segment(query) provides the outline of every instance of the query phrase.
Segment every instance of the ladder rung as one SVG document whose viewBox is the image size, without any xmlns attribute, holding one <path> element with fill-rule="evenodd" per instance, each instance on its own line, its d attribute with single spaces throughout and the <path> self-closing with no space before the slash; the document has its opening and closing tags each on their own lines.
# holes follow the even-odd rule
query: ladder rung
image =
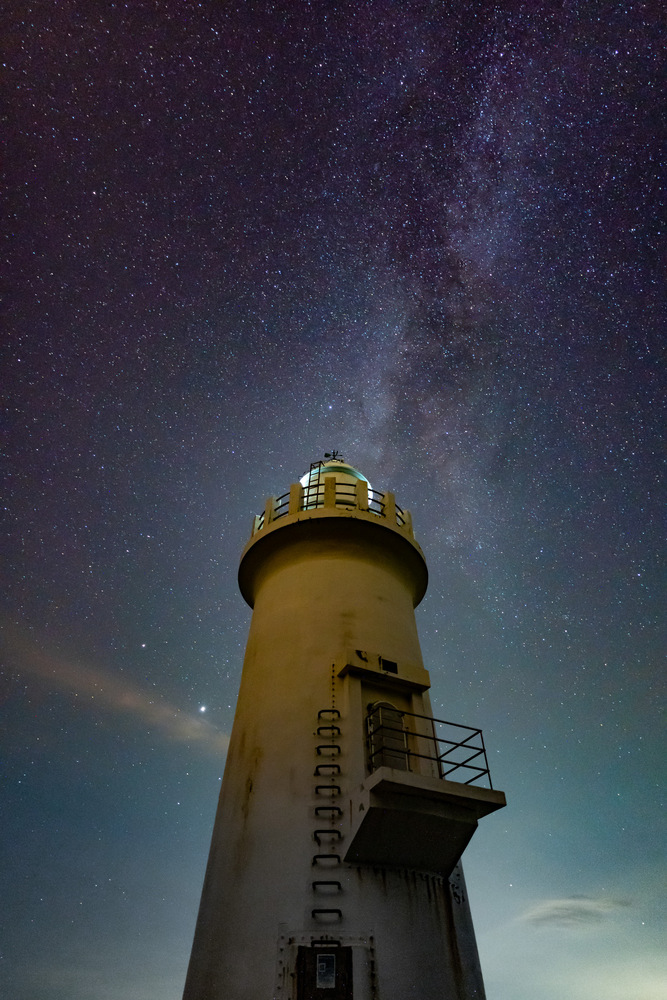
<svg viewBox="0 0 667 1000">
<path fill-rule="evenodd" d="M 341 730 L 339 726 L 331 724 L 333 725 L 321 726 L 317 728 L 317 735 L 320 736 L 328 734 L 332 737 L 341 735 Z"/>
<path fill-rule="evenodd" d="M 340 711 L 331 707 L 330 709 L 323 709 L 318 712 L 318 720 L 326 717 L 335 718 L 340 718 Z"/>
<path fill-rule="evenodd" d="M 324 774 L 341 774 L 341 768 L 339 764 L 335 763 L 329 764 L 320 764 L 316 766 L 314 773 L 315 776 L 320 776 Z"/>
<path fill-rule="evenodd" d="M 323 837 L 329 837 L 338 841 L 342 840 L 342 834 L 340 830 L 336 829 L 319 829 L 314 831 L 313 836 L 317 843 L 320 844 Z"/>
<path fill-rule="evenodd" d="M 342 920 L 342 911 L 337 908 L 316 908 L 311 911 L 313 919 L 328 917 L 335 917 L 336 920 Z"/>
<path fill-rule="evenodd" d="M 329 794 L 332 798 L 341 794 L 341 790 L 340 786 L 335 784 L 329 785 L 319 785 L 315 786 L 315 794 Z"/>
<path fill-rule="evenodd" d="M 315 808 L 315 812 L 316 816 L 327 815 L 333 817 L 342 815 L 342 809 L 337 806 L 319 806 Z"/>
<path fill-rule="evenodd" d="M 342 885 L 340 881 L 334 880 L 321 880 L 312 882 L 312 887 L 314 891 L 319 891 L 321 887 L 335 887 L 336 892 L 342 892 Z"/>
<path fill-rule="evenodd" d="M 314 855 L 312 861 L 312 865 L 320 865 L 327 861 L 333 861 L 336 865 L 341 863 L 341 856 L 337 853 L 323 853 Z"/>
<path fill-rule="evenodd" d="M 328 752 L 333 755 L 334 754 L 341 754 L 341 747 L 337 744 L 332 743 L 330 744 L 321 744 L 316 747 L 316 751 L 318 755 L 322 755 L 324 752 Z"/>
</svg>

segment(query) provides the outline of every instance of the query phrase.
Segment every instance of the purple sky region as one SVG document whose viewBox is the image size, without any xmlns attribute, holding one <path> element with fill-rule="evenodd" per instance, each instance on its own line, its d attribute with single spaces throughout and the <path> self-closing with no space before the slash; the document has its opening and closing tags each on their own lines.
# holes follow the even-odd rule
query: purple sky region
<svg viewBox="0 0 667 1000">
<path fill-rule="evenodd" d="M 653 1000 L 664 997 L 664 772 L 661 722 L 664 699 L 663 279 L 658 151 L 664 112 L 660 72 L 665 30 L 652 3 L 184 3 L 140 0 L 128 4 L 65 0 L 59 4 L 11 3 L 5 34 L 7 133 L 2 387 L 5 400 L 1 715 L 3 724 L 1 993 L 17 1000 L 176 1000 L 181 997 L 250 616 L 236 586 L 236 570 L 254 515 L 333 448 L 411 511 L 431 577 L 417 618 L 437 716 L 484 728 L 494 785 L 507 793 L 508 807 L 483 821 L 464 859 L 488 1000 Z"/>
</svg>

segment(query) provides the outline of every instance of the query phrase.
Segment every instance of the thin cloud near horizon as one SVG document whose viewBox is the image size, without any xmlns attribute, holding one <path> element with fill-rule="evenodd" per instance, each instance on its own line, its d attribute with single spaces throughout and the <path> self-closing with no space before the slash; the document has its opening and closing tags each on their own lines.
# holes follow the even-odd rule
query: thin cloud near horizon
<svg viewBox="0 0 667 1000">
<path fill-rule="evenodd" d="M 14 656 L 13 669 L 39 679 L 52 688 L 69 691 L 81 700 L 82 706 L 87 703 L 140 718 L 146 726 L 157 729 L 168 739 L 175 742 L 202 746 L 215 754 L 226 753 L 230 736 L 199 716 L 194 716 L 144 690 L 139 685 L 130 682 L 123 676 L 43 651 L 33 643 L 14 636 L 7 643 Z"/>
<path fill-rule="evenodd" d="M 523 922 L 538 927 L 549 927 L 576 928 L 597 926 L 609 920 L 619 911 L 632 906 L 630 901 L 602 897 L 598 898 L 583 895 L 561 898 L 547 899 L 527 910 L 519 919 Z"/>
</svg>

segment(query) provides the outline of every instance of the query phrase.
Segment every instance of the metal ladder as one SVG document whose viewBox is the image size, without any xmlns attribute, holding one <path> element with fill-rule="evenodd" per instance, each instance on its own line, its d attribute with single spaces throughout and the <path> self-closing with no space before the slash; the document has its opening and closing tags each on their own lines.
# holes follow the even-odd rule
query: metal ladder
<svg viewBox="0 0 667 1000">
<path fill-rule="evenodd" d="M 321 826 L 313 830 L 313 838 L 319 848 L 324 849 L 313 855 L 312 866 L 324 868 L 323 874 L 329 874 L 342 864 L 341 847 L 343 836 L 342 831 L 333 824 L 343 816 L 343 810 L 337 802 L 341 795 L 341 787 L 336 780 L 341 775 L 341 765 L 337 759 L 341 754 L 340 736 L 342 731 L 337 723 L 340 719 L 340 713 L 335 707 L 318 711 L 316 736 L 323 740 L 315 746 L 316 758 L 324 758 L 314 766 L 314 779 L 329 779 L 314 785 L 315 798 L 322 800 L 315 808 L 315 819 L 329 820 L 329 826 Z M 341 880 L 328 878 L 315 878 L 310 885 L 316 899 L 322 903 L 343 893 Z M 310 912 L 314 920 L 324 924 L 341 922 L 343 914 L 340 907 L 314 906 Z"/>
</svg>

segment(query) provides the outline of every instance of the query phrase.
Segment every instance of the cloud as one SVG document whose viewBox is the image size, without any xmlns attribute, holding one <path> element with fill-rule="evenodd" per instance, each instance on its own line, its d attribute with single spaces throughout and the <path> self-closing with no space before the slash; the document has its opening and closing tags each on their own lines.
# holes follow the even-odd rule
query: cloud
<svg viewBox="0 0 667 1000">
<path fill-rule="evenodd" d="M 39 678 L 53 688 L 70 691 L 82 705 L 89 703 L 93 706 L 136 716 L 146 726 L 157 729 L 169 740 L 190 745 L 197 744 L 217 754 L 226 753 L 230 738 L 201 717 L 188 714 L 163 700 L 152 692 L 147 692 L 124 676 L 50 654 L 25 641 L 12 637 L 8 642 L 15 659 L 14 667 L 20 672 Z"/>
<path fill-rule="evenodd" d="M 581 895 L 556 899 L 547 899 L 533 907 L 522 915 L 521 920 L 534 926 L 543 927 L 579 928 L 599 925 L 611 919 L 618 911 L 631 905 L 628 901 L 603 898 L 595 898 Z"/>
</svg>

